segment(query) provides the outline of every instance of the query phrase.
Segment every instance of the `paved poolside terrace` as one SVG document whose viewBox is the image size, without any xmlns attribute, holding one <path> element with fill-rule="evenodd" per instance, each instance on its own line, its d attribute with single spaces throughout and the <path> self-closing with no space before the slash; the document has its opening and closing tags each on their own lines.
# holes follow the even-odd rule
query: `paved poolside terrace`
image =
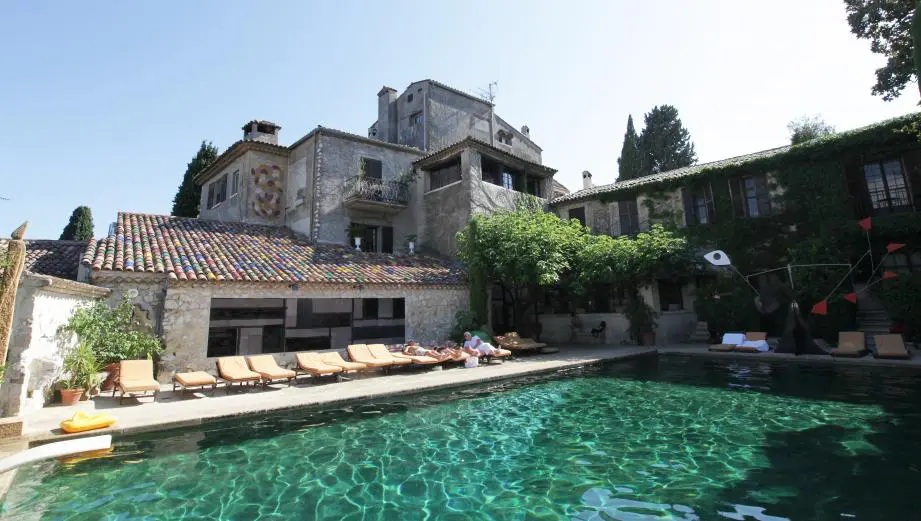
<svg viewBox="0 0 921 521">
<path fill-rule="evenodd" d="M 32 444 L 46 441 L 109 433 L 116 436 L 195 425 L 236 416 L 261 414 L 290 409 L 343 404 L 459 386 L 467 386 L 531 374 L 552 372 L 606 361 L 653 355 L 657 353 L 721 359 L 755 359 L 764 361 L 855 366 L 877 366 L 921 369 L 921 351 L 910 348 L 914 358 L 907 360 L 883 360 L 867 356 L 860 358 L 835 358 L 825 355 L 801 355 L 766 353 L 709 352 L 706 345 L 673 345 L 649 347 L 629 346 L 560 346 L 559 352 L 524 355 L 508 361 L 467 369 L 454 366 L 440 370 L 406 367 L 395 369 L 391 374 L 369 373 L 338 382 L 331 378 L 319 379 L 302 376 L 294 386 L 278 383 L 265 387 L 234 387 L 229 392 L 220 384 L 215 392 L 173 391 L 171 385 L 164 385 L 156 403 L 152 397 L 126 398 L 123 405 L 108 392 L 73 406 L 52 406 L 24 415 L 23 436 L 14 442 Z M 70 435 L 63 434 L 58 424 L 78 410 L 89 412 L 105 411 L 116 417 L 117 423 L 111 428 Z"/>
</svg>

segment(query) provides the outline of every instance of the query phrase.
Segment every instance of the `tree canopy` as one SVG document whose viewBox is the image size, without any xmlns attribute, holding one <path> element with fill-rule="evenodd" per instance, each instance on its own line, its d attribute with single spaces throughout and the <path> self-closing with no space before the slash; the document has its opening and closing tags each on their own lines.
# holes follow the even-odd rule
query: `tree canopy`
<svg viewBox="0 0 921 521">
<path fill-rule="evenodd" d="M 94 237 L 94 228 L 92 214 L 90 208 L 86 206 L 79 206 L 73 211 L 68 223 L 64 228 L 59 240 L 67 240 L 88 241 Z"/>
<path fill-rule="evenodd" d="M 198 217 L 199 209 L 202 188 L 193 180 L 196 175 L 210 166 L 218 156 L 218 149 L 209 142 L 202 141 L 199 149 L 192 161 L 188 163 L 187 168 L 173 201 L 172 215 L 182 217 Z"/>
<path fill-rule="evenodd" d="M 645 127 L 637 140 L 642 162 L 641 175 L 647 175 L 671 170 L 692 165 L 698 160 L 688 130 L 683 126 L 676 107 L 669 105 L 654 106 L 650 112 L 645 114 Z"/>
<path fill-rule="evenodd" d="M 914 61 L 913 26 L 916 10 L 916 0 L 845 0 L 847 19 L 852 33 L 861 39 L 869 39 L 871 51 L 887 58 L 884 66 L 876 70 L 876 82 L 872 88 L 872 93 L 890 101 L 898 97 L 902 92 L 907 84 L 918 77 Z"/>
<path fill-rule="evenodd" d="M 629 115 L 621 154 L 618 160 L 618 164 L 619 174 L 617 180 L 619 181 L 631 179 L 641 176 L 642 168 L 642 162 L 639 147 L 639 138 L 635 130 L 634 123 L 631 115 Z"/>
<path fill-rule="evenodd" d="M 795 145 L 821 137 L 835 133 L 835 128 L 827 123 L 818 116 L 804 116 L 790 122 L 787 127 L 790 133 L 791 144 Z"/>
</svg>

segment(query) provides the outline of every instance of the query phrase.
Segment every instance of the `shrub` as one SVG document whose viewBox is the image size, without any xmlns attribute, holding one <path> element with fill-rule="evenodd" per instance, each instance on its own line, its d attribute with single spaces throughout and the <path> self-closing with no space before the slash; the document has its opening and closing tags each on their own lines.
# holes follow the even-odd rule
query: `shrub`
<svg viewBox="0 0 921 521">
<path fill-rule="evenodd" d="M 75 333 L 81 343 L 89 347 L 102 365 L 124 360 L 153 358 L 163 349 L 159 339 L 151 333 L 141 330 L 139 322 L 134 318 L 134 307 L 127 298 L 114 307 L 110 307 L 106 301 L 97 301 L 88 306 L 76 309 L 64 327 L 65 331 Z"/>
<path fill-rule="evenodd" d="M 921 274 L 904 274 L 900 273 L 898 278 L 884 281 L 877 286 L 874 293 L 882 302 L 890 318 L 895 322 L 904 325 L 906 339 L 910 341 L 921 341 L 921 301 L 918 297 L 921 292 Z"/>
</svg>

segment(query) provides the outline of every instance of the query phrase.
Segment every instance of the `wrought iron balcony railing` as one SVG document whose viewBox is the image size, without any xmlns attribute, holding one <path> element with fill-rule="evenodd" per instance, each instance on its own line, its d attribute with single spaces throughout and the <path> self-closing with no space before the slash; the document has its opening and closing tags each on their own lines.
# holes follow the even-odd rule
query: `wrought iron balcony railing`
<svg viewBox="0 0 921 521">
<path fill-rule="evenodd" d="M 346 180 L 344 187 L 344 196 L 346 201 L 364 201 L 406 206 L 409 202 L 410 193 L 408 183 L 396 180 L 384 180 L 363 176 L 355 176 Z"/>
</svg>

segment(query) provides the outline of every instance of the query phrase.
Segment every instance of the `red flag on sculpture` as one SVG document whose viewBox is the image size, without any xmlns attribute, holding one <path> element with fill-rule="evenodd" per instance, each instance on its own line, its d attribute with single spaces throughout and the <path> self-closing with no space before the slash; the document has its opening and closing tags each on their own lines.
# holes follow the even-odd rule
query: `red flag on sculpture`
<svg viewBox="0 0 921 521">
<path fill-rule="evenodd" d="M 843 296 L 845 300 L 847 300 L 852 303 L 856 303 L 858 299 L 858 296 L 856 292 L 850 292 L 852 293 L 848 293 Z"/>
<path fill-rule="evenodd" d="M 893 279 L 898 277 L 898 273 L 890 271 L 884 271 L 882 275 L 882 279 L 885 280 Z"/>
<path fill-rule="evenodd" d="M 865 231 L 869 231 L 871 228 L 871 219 L 872 218 L 868 217 L 858 221 L 859 226 Z"/>
<path fill-rule="evenodd" d="M 886 248 L 887 252 L 891 253 L 900 249 L 904 247 L 907 244 L 901 243 L 889 243 Z"/>
<path fill-rule="evenodd" d="M 814 305 L 811 311 L 812 314 L 821 315 L 827 315 L 828 304 L 827 300 L 822 300 Z"/>
</svg>

